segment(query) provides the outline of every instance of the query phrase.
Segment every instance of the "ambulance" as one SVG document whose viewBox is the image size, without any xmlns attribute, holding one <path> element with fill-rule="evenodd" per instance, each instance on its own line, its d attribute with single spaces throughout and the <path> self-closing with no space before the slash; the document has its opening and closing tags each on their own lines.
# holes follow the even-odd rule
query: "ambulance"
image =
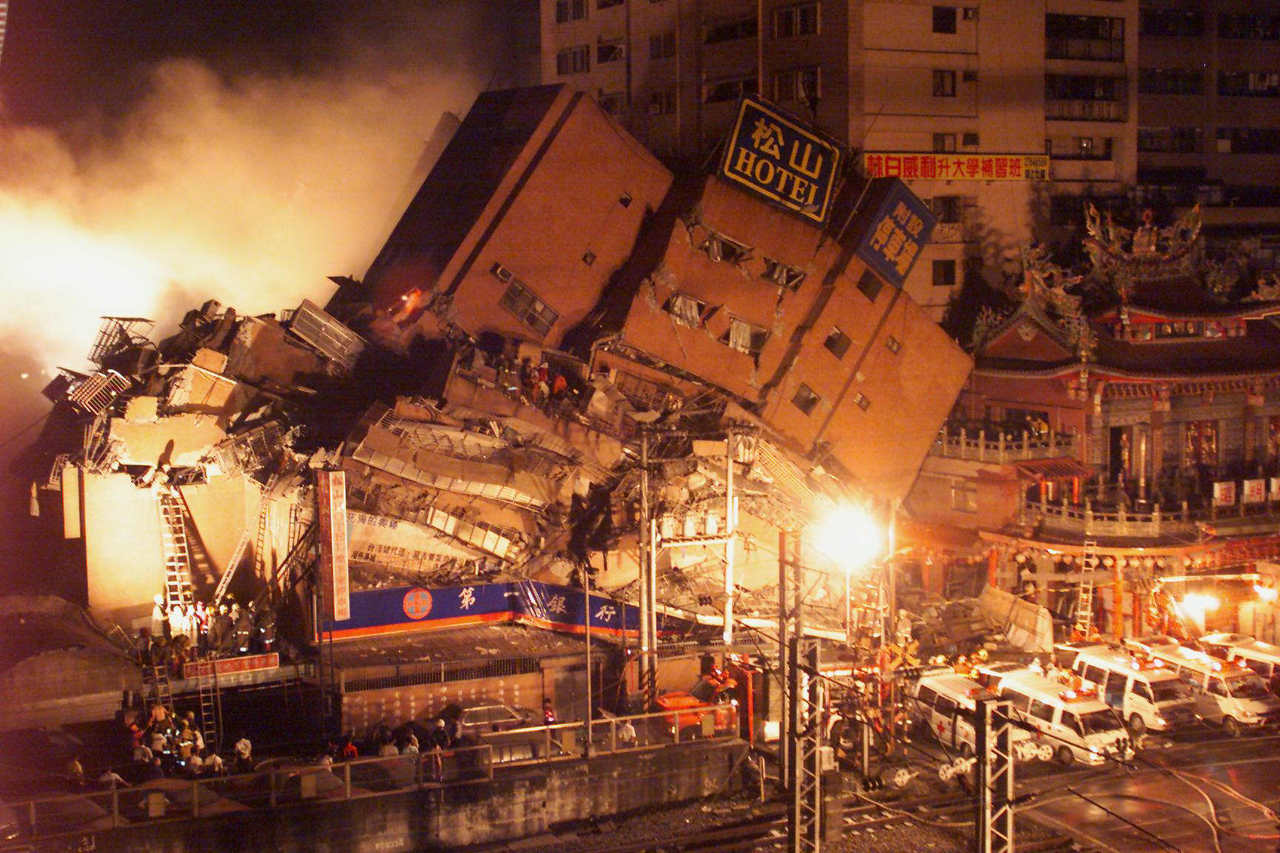
<svg viewBox="0 0 1280 853">
<path fill-rule="evenodd" d="M 1219 725 L 1232 737 L 1240 735 L 1243 730 L 1280 726 L 1280 700 L 1271 693 L 1266 683 L 1252 669 L 1219 659 L 1205 652 L 1181 646 L 1172 648 L 1154 647 L 1149 651 L 1152 656 L 1164 661 L 1191 688 L 1195 701 L 1196 713 L 1206 720 Z"/>
<path fill-rule="evenodd" d="M 1048 679 L 1030 669 L 1003 672 L 994 681 L 997 695 L 1011 703 L 1015 716 L 1034 732 L 1039 743 L 1048 745 L 1059 762 L 1067 766 L 1077 761 L 1091 765 L 1101 764 L 1110 759 L 1128 761 L 1134 754 L 1132 743 L 1118 714 L 1099 699 L 1096 692 Z"/>
<path fill-rule="evenodd" d="M 1232 633 L 1208 634 L 1200 638 L 1200 644 L 1212 655 L 1237 662 L 1251 669 L 1266 681 L 1274 693 L 1280 689 L 1280 646 L 1253 638 L 1247 635 Z"/>
<path fill-rule="evenodd" d="M 976 700 L 985 697 L 995 698 L 995 694 L 988 691 L 970 677 L 949 670 L 942 673 L 923 675 L 906 689 L 913 707 L 914 717 L 929 728 L 930 732 L 937 741 L 967 757 L 974 754 L 976 747 Z M 1011 752 L 1020 757 L 1029 758 L 1035 750 L 1027 750 L 1025 746 L 1031 739 L 1031 733 L 1023 728 L 1013 728 L 1011 735 Z"/>
<path fill-rule="evenodd" d="M 1120 714 L 1135 738 L 1149 730 L 1162 733 L 1186 728 L 1199 722 L 1195 709 L 1195 700 L 1190 687 L 1160 659 L 1101 646 L 1079 649 L 1071 668 L 1085 686 L 1093 688 L 1101 700 Z"/>
</svg>

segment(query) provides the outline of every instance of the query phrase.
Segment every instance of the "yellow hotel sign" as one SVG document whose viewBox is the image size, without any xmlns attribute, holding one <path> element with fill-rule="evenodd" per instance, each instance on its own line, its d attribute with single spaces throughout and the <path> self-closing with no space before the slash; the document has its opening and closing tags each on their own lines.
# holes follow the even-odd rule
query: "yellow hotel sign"
<svg viewBox="0 0 1280 853">
<path fill-rule="evenodd" d="M 1001 181 L 1049 180 L 1049 157 L 1045 155 L 939 153 L 902 153 L 868 152 L 863 155 L 866 177 L 896 177 L 904 180 L 921 179 Z"/>
<path fill-rule="evenodd" d="M 727 179 L 816 222 L 824 222 L 828 213 L 838 173 L 840 150 L 835 144 L 814 133 L 762 102 L 749 98 L 743 100 L 721 164 L 721 174 Z"/>
</svg>

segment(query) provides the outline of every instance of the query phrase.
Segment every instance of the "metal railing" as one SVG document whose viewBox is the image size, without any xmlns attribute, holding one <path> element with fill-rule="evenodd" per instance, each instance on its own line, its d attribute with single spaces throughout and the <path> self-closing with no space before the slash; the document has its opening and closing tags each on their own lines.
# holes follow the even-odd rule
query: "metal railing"
<svg viewBox="0 0 1280 853">
<path fill-rule="evenodd" d="M 0 842 L 0 850 L 25 849 L 33 842 L 148 823 L 197 819 L 237 809 L 270 809 L 303 802 L 358 799 L 492 782 L 496 770 L 584 759 L 589 731 L 591 756 L 655 750 L 690 742 L 732 740 L 738 737 L 738 708 L 730 704 L 600 719 L 552 724 L 487 734 L 475 745 L 329 763 L 289 759 L 268 759 L 250 773 L 225 776 L 166 777 L 132 786 L 113 785 L 103 790 L 14 801 L 10 805 L 21 826 L 21 835 L 11 843 Z"/>
<path fill-rule="evenodd" d="M 1167 510 L 1157 503 L 1132 508 L 1121 505 L 1097 506 L 1087 496 L 1082 503 L 1070 503 L 1066 498 L 1058 502 L 1025 498 L 1020 508 L 1019 524 L 1072 534 L 1085 534 L 1109 537 L 1148 537 L 1173 536 L 1195 538 L 1207 523 L 1211 523 L 1222 532 L 1248 532 L 1255 527 L 1273 529 L 1280 516 L 1280 504 L 1273 502 L 1192 509 L 1185 500 L 1178 507 Z"/>
<path fill-rule="evenodd" d="M 988 427 L 944 427 L 939 433 L 930 451 L 931 455 L 984 462 L 999 463 L 1066 456 L 1075 456 L 1078 436 L 1074 433 L 1056 433 L 1052 431 L 1037 434 L 1028 431 L 1012 432 L 992 425 Z"/>
</svg>

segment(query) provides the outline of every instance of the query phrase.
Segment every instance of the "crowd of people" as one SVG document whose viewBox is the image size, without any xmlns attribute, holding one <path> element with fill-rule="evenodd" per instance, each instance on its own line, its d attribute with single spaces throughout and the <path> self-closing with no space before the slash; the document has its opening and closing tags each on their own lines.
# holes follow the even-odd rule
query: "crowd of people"
<svg viewBox="0 0 1280 853">
<path fill-rule="evenodd" d="M 149 624 L 140 629 L 137 646 L 140 662 L 145 666 L 166 666 L 174 677 L 180 677 L 183 663 L 205 657 L 234 656 L 271 652 L 276 650 L 276 616 L 272 607 L 259 608 L 252 601 L 243 607 L 232 599 L 214 608 L 199 600 L 189 607 L 182 604 L 167 605 L 164 595 L 156 594 Z"/>
<path fill-rule="evenodd" d="M 254 768 L 251 741 L 242 737 L 235 743 L 232 758 L 227 761 L 206 743 L 193 711 L 174 716 L 163 704 L 151 705 L 144 720 L 139 711 L 131 709 L 123 712 L 122 721 L 129 761 L 122 774 L 110 771 L 118 783 L 141 782 L 168 777 L 194 778 L 251 772 Z"/>
</svg>

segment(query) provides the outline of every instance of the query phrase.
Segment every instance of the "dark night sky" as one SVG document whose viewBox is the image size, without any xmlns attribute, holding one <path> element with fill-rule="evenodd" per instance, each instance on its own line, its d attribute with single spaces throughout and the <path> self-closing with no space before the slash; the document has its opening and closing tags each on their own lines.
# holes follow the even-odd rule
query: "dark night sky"
<svg viewBox="0 0 1280 853">
<path fill-rule="evenodd" d="M 512 56 L 536 56 L 536 3 L 529 0 L 10 0 L 7 32 L 0 64 L 0 257 L 0 485 L 0 595 L 28 570 L 10 532 L 26 512 L 29 478 L 9 467 L 13 457 L 36 433 L 22 431 L 49 408 L 39 393 L 59 365 L 81 369 L 101 315 L 147 316 L 169 327 L 187 310 L 212 297 L 251 314 L 296 307 L 303 297 L 327 300 L 330 274 L 362 274 L 426 172 L 422 156 L 445 113 L 464 114 L 480 90 L 530 83 L 530 62 L 518 70 Z"/>
</svg>

